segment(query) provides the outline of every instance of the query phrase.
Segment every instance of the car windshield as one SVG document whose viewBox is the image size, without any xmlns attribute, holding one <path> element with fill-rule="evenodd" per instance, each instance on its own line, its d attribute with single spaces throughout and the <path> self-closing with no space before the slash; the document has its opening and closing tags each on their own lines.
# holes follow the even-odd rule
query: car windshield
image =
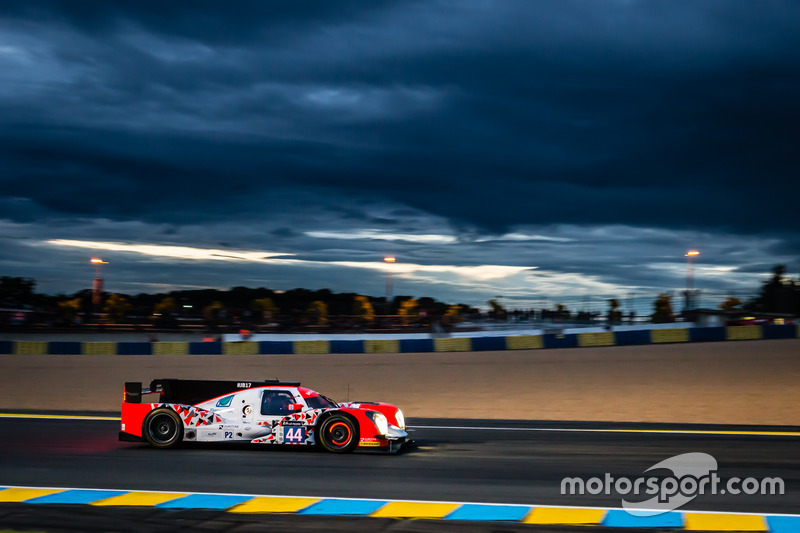
<svg viewBox="0 0 800 533">
<path fill-rule="evenodd" d="M 305 398 L 307 404 L 309 408 L 314 409 L 336 408 L 337 404 L 328 398 L 321 395 L 313 396 Z"/>
</svg>

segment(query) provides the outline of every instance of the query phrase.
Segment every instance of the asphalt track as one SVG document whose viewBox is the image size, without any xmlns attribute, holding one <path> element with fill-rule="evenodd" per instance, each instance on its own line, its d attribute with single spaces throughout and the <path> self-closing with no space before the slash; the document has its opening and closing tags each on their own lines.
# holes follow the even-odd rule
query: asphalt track
<svg viewBox="0 0 800 533">
<path fill-rule="evenodd" d="M 682 510 L 800 514 L 800 435 L 797 428 L 619 424 L 417 419 L 409 420 L 417 446 L 393 456 L 365 452 L 341 456 L 296 447 L 277 448 L 242 445 L 194 445 L 174 450 L 160 451 L 143 444 L 118 442 L 118 421 L 110 420 L 15 418 L 0 416 L 0 485 L 335 497 L 620 508 L 620 495 L 560 495 L 562 477 L 602 477 L 606 474 L 634 479 L 655 464 L 674 455 L 691 452 L 706 452 L 718 460 L 720 478 L 781 477 L 785 484 L 785 495 L 703 495 L 686 505 Z M 322 527 L 301 521 L 294 529 Z"/>
<path fill-rule="evenodd" d="M 679 454 L 704 451 L 717 459 L 721 478 L 780 477 L 785 482 L 785 495 L 703 495 L 688 503 L 682 510 L 800 514 L 800 441 L 797 402 L 800 397 L 800 340 L 792 340 L 564 350 L 443 354 L 197 357 L 9 356 L 0 357 L 0 411 L 11 412 L 63 409 L 99 410 L 111 417 L 117 416 L 122 381 L 169 376 L 189 378 L 259 376 L 298 379 L 338 398 L 392 400 L 406 410 L 418 446 L 393 457 L 368 453 L 338 456 L 297 448 L 279 449 L 244 446 L 193 446 L 165 452 L 117 440 L 118 421 L 0 417 L 0 485 L 367 498 L 620 508 L 620 495 L 560 495 L 563 477 L 639 477 L 654 464 Z M 551 531 L 526 524 L 461 525 L 439 522 L 335 518 L 322 522 L 299 516 L 250 517 L 230 524 L 231 517 L 150 509 L 107 509 L 1 504 L 0 529 L 63 531 L 230 531 L 263 531 L 265 519 L 271 528 L 305 531 Z M 418 418 L 443 414 L 483 418 L 466 420 Z M 724 426 L 708 424 L 758 424 L 762 426 Z"/>
</svg>

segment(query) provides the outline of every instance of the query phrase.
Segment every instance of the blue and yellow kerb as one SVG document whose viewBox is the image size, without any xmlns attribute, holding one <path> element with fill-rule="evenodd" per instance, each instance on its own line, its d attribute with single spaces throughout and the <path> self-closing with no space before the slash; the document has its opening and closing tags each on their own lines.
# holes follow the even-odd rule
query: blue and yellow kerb
<svg viewBox="0 0 800 533">
<path fill-rule="evenodd" d="M 617 509 L 415 501 L 223 494 L 28 487 L 0 487 L 0 503 L 21 503 L 35 505 L 59 504 L 64 505 L 87 505 L 99 507 L 152 507 L 160 509 L 177 509 L 214 510 L 231 513 L 268 514 L 291 514 L 316 516 L 378 517 L 396 519 L 421 519 L 523 523 L 545 525 L 591 525 L 609 527 L 667 528 L 688 531 L 726 531 L 783 533 L 800 531 L 800 515 L 742 514 L 730 514 L 713 512 L 669 512 L 654 516 L 638 517 Z"/>
</svg>

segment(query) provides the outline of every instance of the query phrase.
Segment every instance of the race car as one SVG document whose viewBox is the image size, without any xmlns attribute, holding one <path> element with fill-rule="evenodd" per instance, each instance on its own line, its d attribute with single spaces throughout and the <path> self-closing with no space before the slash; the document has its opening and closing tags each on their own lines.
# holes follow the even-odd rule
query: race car
<svg viewBox="0 0 800 533">
<path fill-rule="evenodd" d="M 121 429 L 118 438 L 123 441 L 146 442 L 157 448 L 171 448 L 182 442 L 231 442 L 282 445 L 317 445 L 332 453 L 349 453 L 360 447 L 395 452 L 409 443 L 403 412 L 392 404 L 376 402 L 351 402 L 339 404 L 313 390 L 300 386 L 300 382 L 282 382 L 277 380 L 253 381 L 229 381 L 156 379 L 146 388 L 139 382 L 126 382 L 121 407 Z M 142 404 L 142 395 L 158 394 L 158 402 Z"/>
</svg>

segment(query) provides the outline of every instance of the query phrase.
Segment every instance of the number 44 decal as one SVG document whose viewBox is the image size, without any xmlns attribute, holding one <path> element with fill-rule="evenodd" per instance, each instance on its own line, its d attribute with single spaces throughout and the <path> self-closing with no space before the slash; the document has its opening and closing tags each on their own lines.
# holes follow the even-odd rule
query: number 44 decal
<svg viewBox="0 0 800 533">
<path fill-rule="evenodd" d="M 285 444 L 298 443 L 304 443 L 306 438 L 306 427 L 284 427 L 284 436 L 283 440 Z"/>
</svg>

